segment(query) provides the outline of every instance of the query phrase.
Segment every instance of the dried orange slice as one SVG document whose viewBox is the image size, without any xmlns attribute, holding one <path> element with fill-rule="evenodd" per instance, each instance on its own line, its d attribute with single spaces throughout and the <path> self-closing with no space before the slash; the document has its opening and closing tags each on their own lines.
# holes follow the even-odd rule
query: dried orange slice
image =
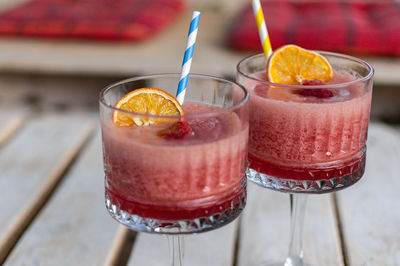
<svg viewBox="0 0 400 266">
<path fill-rule="evenodd" d="M 300 47 L 295 45 L 286 45 L 278 49 L 272 54 L 267 66 L 267 76 L 269 81 L 275 83 L 294 85 L 301 84 L 306 80 L 320 80 L 327 83 L 333 77 L 333 69 L 327 59 L 320 54 Z"/>
<path fill-rule="evenodd" d="M 137 113 L 172 116 L 177 115 L 183 115 L 185 112 L 175 97 L 164 91 L 156 88 L 141 88 L 130 92 L 120 99 L 115 105 L 115 107 L 121 109 Z M 134 125 L 140 126 L 144 126 L 161 123 L 166 121 L 166 119 L 158 118 L 152 118 L 141 116 L 136 116 L 118 111 L 114 111 L 113 116 L 113 122 L 120 126 L 130 126 Z"/>
</svg>

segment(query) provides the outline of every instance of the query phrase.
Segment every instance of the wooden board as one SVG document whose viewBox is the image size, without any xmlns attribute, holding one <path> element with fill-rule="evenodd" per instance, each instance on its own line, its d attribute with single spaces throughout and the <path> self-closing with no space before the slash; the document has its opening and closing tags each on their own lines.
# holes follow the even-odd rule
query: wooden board
<svg viewBox="0 0 400 266">
<path fill-rule="evenodd" d="M 266 262 L 270 263 L 277 262 L 283 263 L 287 255 L 289 243 L 289 224 L 290 212 L 289 195 L 285 193 L 275 192 L 250 183 L 249 186 L 249 192 L 248 203 L 242 219 L 240 239 L 239 256 L 239 266 L 256 265 L 261 262 Z M 329 195 L 309 195 L 306 208 L 303 237 L 304 260 L 311 265 L 343 265 L 341 254 L 339 235 L 336 229 L 336 222 L 333 205 Z"/>
<path fill-rule="evenodd" d="M 78 151 L 84 140 L 88 135 L 92 122 L 82 117 L 73 117 L 50 115 L 31 120 L 0 152 L 0 187 L 4 188 L 0 196 L 0 207 L 2 214 L 0 218 L 0 264 L 4 258 L 34 217 L 43 204 L 65 169 Z"/>
<path fill-rule="evenodd" d="M 0 112 L 0 147 L 4 145 L 7 141 L 15 135 L 25 122 L 25 117 L 22 113 Z"/>
<path fill-rule="evenodd" d="M 235 240 L 237 221 L 216 230 L 203 233 L 183 236 L 184 246 L 184 265 L 197 266 L 201 266 L 205 265 L 212 266 L 224 266 L 233 265 Z M 169 263 L 170 256 L 167 236 L 140 233 L 137 238 L 128 266 L 153 266 L 170 265 Z"/>
<path fill-rule="evenodd" d="M 123 225 L 119 225 L 119 228 L 114 239 L 112 246 L 108 254 L 108 256 L 104 264 L 104 266 L 126 265 L 129 259 L 131 252 L 133 244 L 134 245 L 137 234 L 137 232 L 129 229 L 129 228 Z"/>
<path fill-rule="evenodd" d="M 0 11 L 6 10 L 14 7 L 27 1 L 29 0 L 3 0 L 1 1 L 0 2 Z"/>
<path fill-rule="evenodd" d="M 119 224 L 108 215 L 104 205 L 104 177 L 100 136 L 99 132 L 96 137 L 89 144 L 67 175 L 56 192 L 29 229 L 23 236 L 7 261 L 6 265 L 33 265 L 37 264 L 44 265 L 103 265 L 110 250 Z"/>
<path fill-rule="evenodd" d="M 394 266 L 400 265 L 400 195 L 399 191 L 400 187 L 400 132 L 382 124 L 376 124 L 374 123 L 370 125 L 369 134 L 367 145 L 367 162 L 365 175 L 358 183 L 351 187 L 338 193 L 338 200 L 346 246 L 346 251 L 349 261 L 349 265 L 377 265 Z"/>
</svg>

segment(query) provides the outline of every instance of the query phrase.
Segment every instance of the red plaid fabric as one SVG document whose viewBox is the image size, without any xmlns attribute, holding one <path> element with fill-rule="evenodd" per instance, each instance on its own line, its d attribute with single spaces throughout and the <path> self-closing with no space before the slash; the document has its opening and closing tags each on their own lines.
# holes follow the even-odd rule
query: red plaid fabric
<svg viewBox="0 0 400 266">
<path fill-rule="evenodd" d="M 11 35 L 34 36 L 60 38 L 79 38 L 113 40 L 142 40 L 161 30 L 182 10 L 184 5 L 182 0 L 33 0 L 13 9 L 0 14 L 0 35 Z"/>
<path fill-rule="evenodd" d="M 321 1 L 265 0 L 261 2 L 271 42 L 273 49 L 286 44 L 296 44 L 304 48 L 349 53 L 356 53 L 382 55 L 395 55 L 400 56 L 400 1 L 394 0 L 360 1 L 343 1 L 339 0 Z M 262 50 L 252 9 L 249 5 L 235 20 L 229 34 L 229 43 L 233 48 L 248 50 Z"/>
</svg>

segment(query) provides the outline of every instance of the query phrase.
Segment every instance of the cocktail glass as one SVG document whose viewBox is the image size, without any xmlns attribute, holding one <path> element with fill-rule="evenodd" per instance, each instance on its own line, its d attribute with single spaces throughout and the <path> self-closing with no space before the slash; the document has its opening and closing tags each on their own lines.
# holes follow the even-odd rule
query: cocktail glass
<svg viewBox="0 0 400 266">
<path fill-rule="evenodd" d="M 115 103 L 130 91 L 144 87 L 161 89 L 174 95 L 180 78 L 180 74 L 161 74 L 131 78 L 106 87 L 100 94 L 100 110 L 102 133 L 105 176 L 105 204 L 110 215 L 119 222 L 136 231 L 160 234 L 186 234 L 203 232 L 223 226 L 234 220 L 242 212 L 246 202 L 246 160 L 248 136 L 248 92 L 240 85 L 224 79 L 210 76 L 190 74 L 184 105 L 185 116 L 166 116 L 148 115 L 121 110 L 114 107 Z M 126 115 L 155 123 L 148 126 L 121 127 L 112 122 L 113 112 L 120 112 Z M 179 246 L 172 249 L 172 264 L 182 265 L 182 255 Z M 177 126 L 177 122 L 189 124 L 190 132 Z M 172 243 L 181 243 L 176 238 Z"/>
<path fill-rule="evenodd" d="M 332 192 L 348 187 L 356 182 L 362 177 L 365 168 L 366 142 L 371 102 L 373 69 L 368 63 L 350 56 L 327 52 L 318 52 L 328 59 L 334 69 L 334 78 L 326 85 L 286 85 L 267 82 L 265 71 L 267 62 L 263 54 L 250 56 L 240 61 L 237 67 L 237 82 L 249 89 L 250 97 L 249 169 L 247 173 L 248 179 L 263 187 L 278 191 L 291 193 L 291 233 L 288 258 L 281 265 L 303 265 L 302 228 L 307 194 Z"/>
</svg>

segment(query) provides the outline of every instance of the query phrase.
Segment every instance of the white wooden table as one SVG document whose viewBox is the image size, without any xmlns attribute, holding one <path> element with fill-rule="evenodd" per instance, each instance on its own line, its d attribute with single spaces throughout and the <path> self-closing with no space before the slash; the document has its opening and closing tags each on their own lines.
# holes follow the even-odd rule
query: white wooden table
<svg viewBox="0 0 400 266">
<path fill-rule="evenodd" d="M 101 144 L 97 113 L 53 114 L 33 114 L 2 111 L 0 117 L 0 264 L 9 265 L 102 265 L 157 266 L 168 265 L 169 252 L 166 237 L 133 232 L 125 229 L 109 216 L 104 206 L 104 192 Z M 309 196 L 305 221 L 304 238 L 305 261 L 313 265 L 400 265 L 400 142 L 400 130 L 378 123 L 371 123 L 369 134 L 366 173 L 362 180 L 353 186 L 335 194 Z M 247 206 L 240 218 L 221 229 L 202 234 L 186 236 L 185 241 L 185 265 L 247 266 L 262 261 L 276 261 L 285 257 L 288 245 L 289 205 L 288 195 L 271 191 L 249 184 Z"/>
</svg>

